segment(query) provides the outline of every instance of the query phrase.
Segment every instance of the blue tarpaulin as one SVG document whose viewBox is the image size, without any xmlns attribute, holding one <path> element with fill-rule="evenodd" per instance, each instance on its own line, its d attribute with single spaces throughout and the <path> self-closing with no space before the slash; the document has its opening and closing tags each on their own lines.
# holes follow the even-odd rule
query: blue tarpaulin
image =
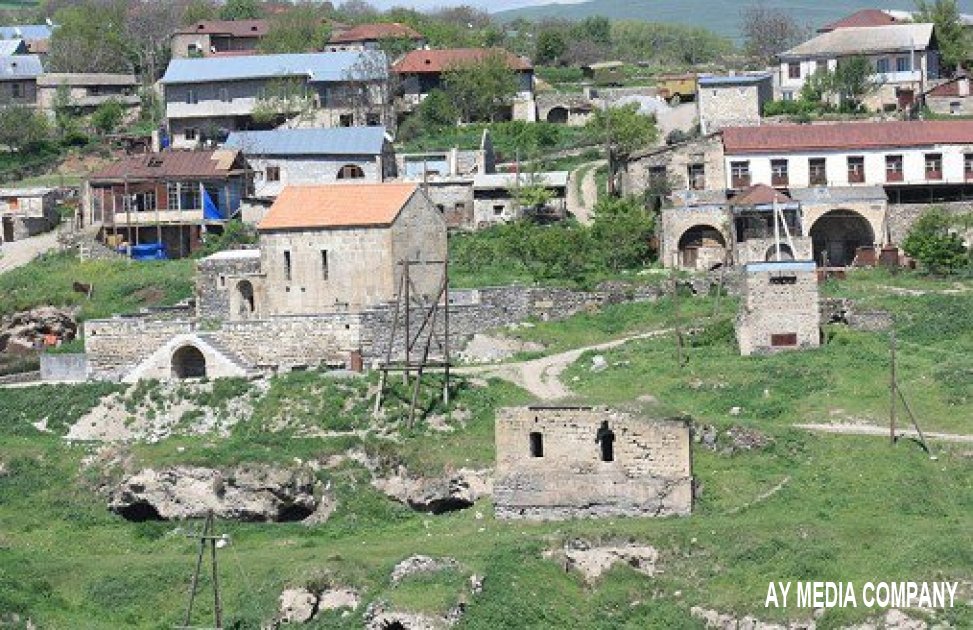
<svg viewBox="0 0 973 630">
<path fill-rule="evenodd" d="M 159 242 L 145 243 L 137 245 L 133 245 L 129 247 L 131 257 L 135 260 L 143 261 L 150 260 L 168 260 L 167 252 L 164 244 Z"/>
<path fill-rule="evenodd" d="M 219 209 L 212 199 L 205 187 L 202 191 L 204 216 L 204 220 L 220 221 L 224 219 Z"/>
</svg>

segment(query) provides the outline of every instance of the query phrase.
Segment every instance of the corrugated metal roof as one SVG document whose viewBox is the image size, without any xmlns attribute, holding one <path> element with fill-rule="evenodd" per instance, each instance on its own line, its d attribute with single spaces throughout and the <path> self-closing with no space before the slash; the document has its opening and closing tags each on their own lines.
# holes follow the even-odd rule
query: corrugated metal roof
<svg viewBox="0 0 973 630">
<path fill-rule="evenodd" d="M 781 59 L 812 57 L 843 56 L 889 51 L 898 51 L 923 50 L 928 48 L 933 32 L 933 24 L 922 23 L 918 24 L 897 24 L 880 27 L 864 27 L 842 28 L 819 35 L 779 55 Z"/>
<path fill-rule="evenodd" d="M 211 34 L 230 35 L 240 38 L 258 38 L 267 34 L 269 27 L 268 21 L 263 19 L 247 19 L 243 20 L 204 20 L 179 30 L 178 34 Z"/>
<path fill-rule="evenodd" d="M 506 60 L 508 66 L 511 70 L 520 71 L 532 70 L 533 66 L 529 61 L 503 49 L 497 48 L 459 48 L 453 49 L 419 50 L 410 52 L 403 56 L 393 67 L 393 71 L 397 73 L 441 73 L 453 67 L 469 64 L 478 63 L 494 55 L 499 55 Z"/>
<path fill-rule="evenodd" d="M 225 146 L 242 150 L 246 155 L 381 155 L 386 139 L 385 127 L 348 127 L 346 128 L 313 128 L 281 129 L 262 131 L 244 131 L 231 133 L 226 140 Z"/>
<path fill-rule="evenodd" d="M 418 40 L 423 39 L 422 35 L 407 25 L 399 23 L 370 23 L 357 25 L 346 30 L 337 32 L 330 38 L 330 42 L 335 44 L 360 42 L 385 39 L 397 39 L 395 38 Z"/>
<path fill-rule="evenodd" d="M 42 74 L 43 69 L 41 61 L 39 57 L 35 55 L 14 55 L 0 57 L 0 80 L 15 78 L 32 78 Z"/>
<path fill-rule="evenodd" d="M 548 187 L 566 187 L 569 175 L 569 171 L 554 171 L 531 174 L 527 173 L 521 173 L 519 178 L 521 186 L 527 186 L 533 183 L 542 184 Z M 478 174 L 474 176 L 473 182 L 474 188 L 489 189 L 511 188 L 517 185 L 517 176 L 513 173 L 496 173 L 492 174 Z"/>
<path fill-rule="evenodd" d="M 315 228 L 380 227 L 391 225 L 418 188 L 417 184 L 389 183 L 366 183 L 362 184 L 341 184 L 285 187 L 257 228 L 262 231 Z"/>
<path fill-rule="evenodd" d="M 205 151 L 166 151 L 154 154 L 128 156 L 90 175 L 88 180 L 95 182 L 105 180 L 109 181 L 153 179 L 187 179 L 191 180 L 214 179 L 224 179 L 233 173 L 232 166 L 239 152 L 231 150 L 209 150 Z"/>
<path fill-rule="evenodd" d="M 752 74 L 728 76 L 700 76 L 698 79 L 698 84 L 703 87 L 722 86 L 745 85 L 755 84 L 772 79 L 771 74 L 767 73 L 761 73 L 759 74 Z"/>
<path fill-rule="evenodd" d="M 387 62 L 385 54 L 380 51 L 344 51 L 338 52 L 301 54 L 257 55 L 242 57 L 215 57 L 196 59 L 172 59 L 161 82 L 165 84 L 196 83 L 290 76 L 306 76 L 309 82 L 337 82 L 351 79 L 364 80 L 379 80 L 387 78 Z"/>
<path fill-rule="evenodd" d="M 876 27 L 885 26 L 897 23 L 897 19 L 891 13 L 878 9 L 865 9 L 854 13 L 839 20 L 826 25 L 817 30 L 820 32 L 827 32 L 842 28 L 861 27 Z M 912 21 L 909 17 L 905 21 Z"/>
<path fill-rule="evenodd" d="M 955 144 L 973 144 L 973 120 L 939 120 L 927 121 L 849 122 L 829 124 L 801 125 L 768 125 L 757 127 L 731 127 L 721 130 L 726 155 L 757 153 L 756 154 L 811 150 L 864 150 L 882 148 L 916 147 Z"/>
<path fill-rule="evenodd" d="M 23 39 L 2 39 L 0 42 L 0 56 L 7 56 L 20 54 L 26 51 L 26 45 Z"/>
<path fill-rule="evenodd" d="M 18 25 L 0 26 L 0 39 L 14 39 L 37 40 L 50 38 L 53 30 L 51 26 L 44 24 L 39 25 Z"/>
</svg>

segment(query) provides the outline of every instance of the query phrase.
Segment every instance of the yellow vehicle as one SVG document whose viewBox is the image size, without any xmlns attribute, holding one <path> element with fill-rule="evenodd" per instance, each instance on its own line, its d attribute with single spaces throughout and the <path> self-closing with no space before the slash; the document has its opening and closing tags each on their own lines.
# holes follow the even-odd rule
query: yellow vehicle
<svg viewBox="0 0 973 630">
<path fill-rule="evenodd" d="M 680 74 L 660 75 L 657 79 L 657 86 L 659 96 L 665 99 L 672 105 L 677 105 L 681 102 L 695 99 L 697 87 L 697 75 L 689 73 L 687 74 Z"/>
</svg>

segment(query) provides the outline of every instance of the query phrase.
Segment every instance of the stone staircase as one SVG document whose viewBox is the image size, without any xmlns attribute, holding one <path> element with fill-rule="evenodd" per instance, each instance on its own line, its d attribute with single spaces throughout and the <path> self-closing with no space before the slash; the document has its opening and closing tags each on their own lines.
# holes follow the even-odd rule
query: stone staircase
<svg viewBox="0 0 973 630">
<path fill-rule="evenodd" d="M 80 260 L 93 260 L 116 259 L 124 258 L 124 256 L 99 241 L 97 237 L 100 227 L 96 225 L 81 229 L 75 229 L 66 227 L 58 232 L 58 241 L 62 250 L 77 251 Z"/>
<path fill-rule="evenodd" d="M 230 349 L 222 342 L 218 338 L 215 334 L 206 332 L 197 331 L 196 336 L 198 337 L 212 348 L 219 353 L 228 361 L 238 367 L 246 373 L 247 377 L 257 377 L 264 373 L 251 363 Z"/>
</svg>

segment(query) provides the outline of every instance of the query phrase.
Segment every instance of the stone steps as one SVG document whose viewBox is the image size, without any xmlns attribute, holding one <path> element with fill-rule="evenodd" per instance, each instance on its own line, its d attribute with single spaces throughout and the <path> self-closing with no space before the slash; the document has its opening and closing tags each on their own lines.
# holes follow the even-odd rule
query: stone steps
<svg viewBox="0 0 973 630">
<path fill-rule="evenodd" d="M 196 332 L 197 336 L 222 355 L 230 362 L 237 366 L 246 373 L 248 377 L 254 377 L 262 374 L 261 370 L 235 352 L 231 350 L 214 335 L 210 333 L 202 332 Z"/>
</svg>

